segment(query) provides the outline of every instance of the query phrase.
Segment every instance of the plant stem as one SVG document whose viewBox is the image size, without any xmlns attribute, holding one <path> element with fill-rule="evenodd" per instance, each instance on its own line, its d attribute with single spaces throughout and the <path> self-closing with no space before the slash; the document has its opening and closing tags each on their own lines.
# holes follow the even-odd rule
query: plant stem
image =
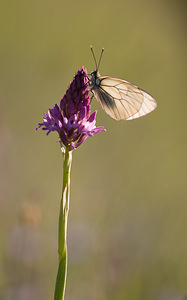
<svg viewBox="0 0 187 300">
<path fill-rule="evenodd" d="M 58 244 L 59 264 L 58 271 L 56 281 L 54 300 L 64 300 L 67 272 L 67 225 L 69 206 L 70 181 L 70 174 L 72 158 L 72 151 L 68 151 L 70 150 L 66 146 L 64 155 L 63 176 L 62 197 L 60 205 L 59 223 L 58 240 Z"/>
</svg>

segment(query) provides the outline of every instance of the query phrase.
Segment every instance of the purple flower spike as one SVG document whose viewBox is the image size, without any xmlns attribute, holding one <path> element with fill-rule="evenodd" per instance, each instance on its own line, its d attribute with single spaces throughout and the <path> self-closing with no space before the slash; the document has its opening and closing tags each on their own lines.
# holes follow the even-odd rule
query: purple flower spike
<svg viewBox="0 0 187 300">
<path fill-rule="evenodd" d="M 57 131 L 59 135 L 61 142 L 67 147 L 71 150 L 75 149 L 79 146 L 85 141 L 88 136 L 92 136 L 97 133 L 101 131 L 106 131 L 103 126 L 99 127 L 96 127 L 96 111 L 90 115 L 90 98 L 88 94 L 87 71 L 82 67 L 78 71 L 65 94 L 60 103 L 60 109 L 57 104 L 51 109 L 49 109 L 48 114 L 45 114 L 43 120 L 45 122 L 37 124 L 39 125 L 36 129 L 42 128 L 42 130 L 47 130 L 47 135 L 53 131 Z"/>
</svg>

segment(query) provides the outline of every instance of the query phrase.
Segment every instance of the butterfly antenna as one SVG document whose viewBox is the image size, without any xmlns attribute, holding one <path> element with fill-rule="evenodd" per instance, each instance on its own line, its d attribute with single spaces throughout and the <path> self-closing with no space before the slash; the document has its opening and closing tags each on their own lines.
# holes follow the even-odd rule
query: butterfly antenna
<svg viewBox="0 0 187 300">
<path fill-rule="evenodd" d="M 95 63 L 96 67 L 96 70 L 98 70 L 96 59 L 94 53 L 92 45 L 90 47 Z"/>
<path fill-rule="evenodd" d="M 104 52 L 104 48 L 102 48 L 100 58 L 98 63 L 97 70 L 98 71 L 100 64 L 103 52 Z"/>
</svg>

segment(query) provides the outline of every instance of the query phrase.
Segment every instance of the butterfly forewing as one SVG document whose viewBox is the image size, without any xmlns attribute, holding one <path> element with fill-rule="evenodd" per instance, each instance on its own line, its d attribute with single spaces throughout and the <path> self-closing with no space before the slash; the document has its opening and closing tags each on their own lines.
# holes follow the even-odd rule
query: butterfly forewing
<svg viewBox="0 0 187 300">
<path fill-rule="evenodd" d="M 145 115 L 150 112 L 156 108 L 156 102 L 154 98 L 149 94 L 142 90 L 136 86 L 124 80 L 119 79 L 106 76 L 99 76 L 97 73 L 97 77 L 100 81 L 100 84 L 91 89 L 92 91 L 106 113 L 110 115 L 113 118 L 117 120 L 129 120 L 133 119 L 138 118 Z"/>
<path fill-rule="evenodd" d="M 138 118 L 145 115 L 149 113 L 155 109 L 157 105 L 156 101 L 151 95 L 146 92 L 142 90 L 140 90 L 143 96 L 143 102 L 141 106 L 140 110 L 138 110 L 135 114 L 128 118 L 128 120 L 129 120 L 133 119 Z"/>
</svg>

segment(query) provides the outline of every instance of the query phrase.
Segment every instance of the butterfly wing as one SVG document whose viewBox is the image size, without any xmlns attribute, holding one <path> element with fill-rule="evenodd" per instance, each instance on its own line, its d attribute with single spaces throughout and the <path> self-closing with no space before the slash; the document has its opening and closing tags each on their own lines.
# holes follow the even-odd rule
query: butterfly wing
<svg viewBox="0 0 187 300">
<path fill-rule="evenodd" d="M 92 90 L 96 98 L 100 103 L 105 112 L 109 115 L 116 120 L 129 120 L 141 117 L 149 113 L 155 109 L 157 105 L 156 101 L 151 95 L 132 84 L 124 80 L 113 78 L 106 76 L 99 76 L 100 83 L 97 87 Z"/>
</svg>

